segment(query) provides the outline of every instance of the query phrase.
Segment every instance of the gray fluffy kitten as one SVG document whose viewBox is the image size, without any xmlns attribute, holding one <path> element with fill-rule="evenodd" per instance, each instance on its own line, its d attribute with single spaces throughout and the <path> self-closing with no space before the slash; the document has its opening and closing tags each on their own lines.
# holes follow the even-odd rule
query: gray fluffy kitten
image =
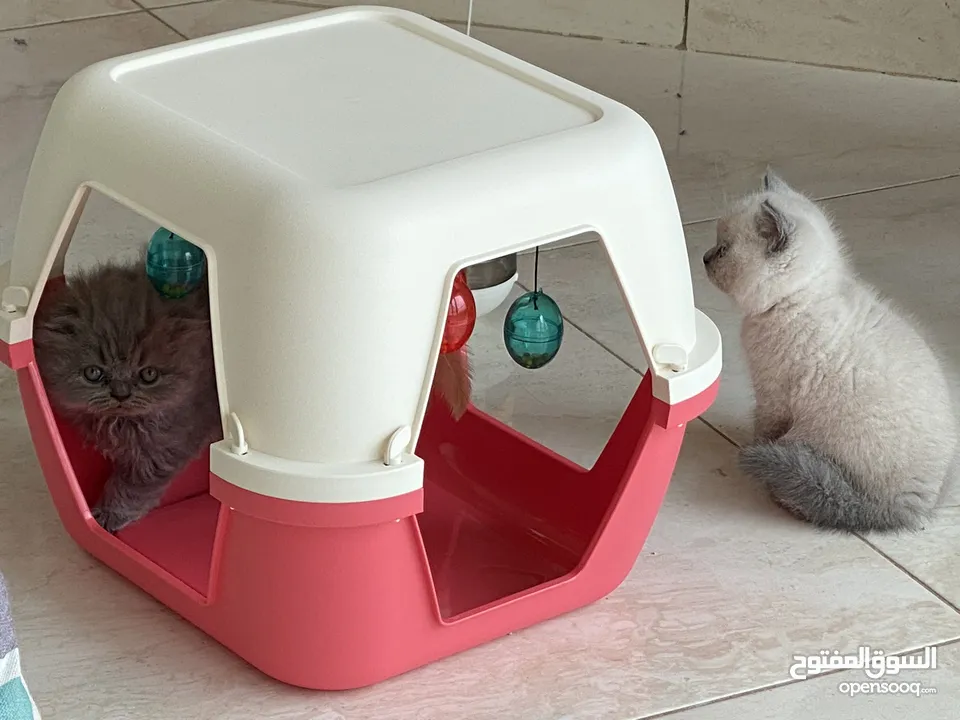
<svg viewBox="0 0 960 720">
<path fill-rule="evenodd" d="M 173 478 L 208 445 L 222 438 L 210 329 L 208 293 L 205 285 L 182 299 L 165 299 L 149 283 L 142 263 L 127 265 L 107 264 L 69 279 L 65 286 L 51 288 L 45 293 L 35 321 L 34 346 L 38 367 L 50 401 L 56 411 L 77 426 L 87 441 L 111 461 L 114 469 L 92 514 L 104 529 L 112 533 L 142 518 L 158 504 Z"/>
<path fill-rule="evenodd" d="M 142 518 L 158 504 L 173 478 L 207 446 L 223 438 L 212 347 L 207 284 L 183 299 L 165 299 L 152 288 L 142 262 L 133 264 L 107 264 L 71 278 L 64 287 L 53 287 L 44 293 L 35 321 L 33 342 L 38 368 L 50 401 L 58 413 L 78 427 L 85 439 L 113 463 L 113 471 L 92 514 L 99 524 L 112 533 Z M 439 359 L 433 387 L 458 420 L 470 404 L 471 383 L 469 356 L 465 347 Z"/>
<path fill-rule="evenodd" d="M 744 199 L 717 226 L 717 244 L 702 257 L 711 281 L 734 299 L 745 315 L 741 335 L 756 397 L 755 442 L 741 451 L 741 467 L 767 487 L 777 503 L 797 516 L 821 527 L 847 531 L 894 531 L 917 528 L 933 513 L 957 452 L 958 429 L 943 368 L 934 352 L 907 318 L 854 273 L 846 261 L 842 243 L 828 216 L 814 203 L 768 171 L 761 191 Z"/>
</svg>

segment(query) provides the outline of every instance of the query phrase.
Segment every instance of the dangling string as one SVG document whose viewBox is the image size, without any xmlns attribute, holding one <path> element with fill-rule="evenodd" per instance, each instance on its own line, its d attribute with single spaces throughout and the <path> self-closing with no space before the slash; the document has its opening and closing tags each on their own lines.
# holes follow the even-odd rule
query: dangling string
<svg viewBox="0 0 960 720">
<path fill-rule="evenodd" d="M 533 288 L 534 294 L 533 300 L 534 308 L 538 310 L 537 303 L 537 296 L 539 292 L 538 272 L 539 264 L 539 246 L 535 246 L 535 253 L 534 276 L 534 284 Z"/>
<path fill-rule="evenodd" d="M 539 246 L 536 246 L 535 251 L 534 280 L 534 285 L 533 289 L 534 293 L 533 300 L 534 309 L 539 309 L 537 305 L 537 299 L 539 291 L 538 273 L 539 263 Z M 471 37 L 473 9 L 474 0 L 468 0 L 468 8 L 466 26 L 466 36 Z"/>
</svg>

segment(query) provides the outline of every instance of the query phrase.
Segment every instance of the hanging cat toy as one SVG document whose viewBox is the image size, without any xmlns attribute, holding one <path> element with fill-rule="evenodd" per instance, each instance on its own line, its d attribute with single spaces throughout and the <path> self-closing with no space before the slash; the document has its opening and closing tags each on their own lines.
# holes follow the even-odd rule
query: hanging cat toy
<svg viewBox="0 0 960 720">
<path fill-rule="evenodd" d="M 503 337 L 506 350 L 513 361 L 525 369 L 540 369 L 552 361 L 559 351 L 563 336 L 563 318 L 557 303 L 539 287 L 539 246 L 535 251 L 533 290 L 525 293 L 514 301 L 506 314 L 503 327 Z M 149 241 L 146 260 L 146 272 L 154 287 L 165 297 L 174 299 L 183 297 L 197 288 L 203 280 L 206 267 L 205 255 L 200 248 L 165 228 L 159 228 Z M 475 328 L 477 316 L 476 305 L 463 270 L 456 275 L 449 303 L 440 352 L 444 354 L 455 352 L 463 348 Z"/>
<path fill-rule="evenodd" d="M 145 266 L 147 275 L 156 290 L 165 297 L 173 299 L 182 298 L 197 288 L 203 280 L 206 268 L 206 258 L 204 252 L 199 247 L 161 226 L 153 235 L 148 244 Z"/>
<path fill-rule="evenodd" d="M 555 358 L 561 346 L 564 328 L 562 314 L 556 302 L 539 287 L 539 246 L 535 251 L 533 290 L 523 294 L 512 303 L 505 317 L 503 327 L 503 341 L 508 354 L 515 363 L 526 369 L 533 370 L 542 368 Z M 440 353 L 449 353 L 461 349 L 470 337 L 476 322 L 476 305 L 463 270 L 456 275 L 449 304 Z"/>
</svg>

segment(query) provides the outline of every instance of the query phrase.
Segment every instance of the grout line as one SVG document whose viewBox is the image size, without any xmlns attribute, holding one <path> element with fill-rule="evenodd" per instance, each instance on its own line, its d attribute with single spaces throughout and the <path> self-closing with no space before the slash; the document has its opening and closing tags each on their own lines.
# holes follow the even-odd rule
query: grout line
<svg viewBox="0 0 960 720">
<path fill-rule="evenodd" d="M 867 68 L 787 59 L 753 55 L 746 55 L 729 52 L 693 49 L 687 48 L 687 51 L 696 52 L 707 55 L 773 62 L 809 67 L 871 74 L 922 80 L 937 82 L 956 83 L 960 82 L 957 78 L 941 77 Z M 644 43 L 629 43 L 638 45 Z M 654 45 L 650 47 L 665 47 Z"/>
<path fill-rule="evenodd" d="M 919 185 L 960 178 L 960 172 L 956 172 L 933 177 L 888 184 L 843 192 L 831 195 L 813 197 L 814 202 L 824 202 L 891 190 L 901 189 Z M 702 219 L 683 221 L 684 228 L 702 224 L 715 222 L 720 216 L 711 216 Z M 576 245 L 584 244 L 589 241 L 577 242 Z M 552 248 L 549 252 L 563 248 Z"/>
<path fill-rule="evenodd" d="M 700 702 L 640 717 L 635 720 L 657 720 L 670 717 L 691 710 L 720 704 L 729 701 L 753 695 L 757 695 L 805 682 L 816 682 L 822 678 L 834 677 L 846 671 L 842 669 L 820 673 L 814 677 L 802 680 L 791 680 L 751 689 L 721 697 Z M 922 647 L 935 647 L 939 649 L 949 647 L 960 646 L 960 638 L 954 638 L 930 644 Z M 913 654 L 923 648 L 913 648 L 890 654 L 901 657 Z"/>
<path fill-rule="evenodd" d="M 704 417 L 700 416 L 698 419 L 732 445 L 739 450 L 743 446 L 733 438 L 725 432 L 721 430 L 715 425 Z"/>
<path fill-rule="evenodd" d="M 176 0 L 167 5 L 156 7 L 148 7 L 144 5 L 142 0 L 131 0 L 131 2 L 135 3 L 146 11 L 151 13 L 157 10 L 163 10 L 174 7 L 180 7 L 186 5 L 197 5 L 216 1 L 214 0 Z"/>
<path fill-rule="evenodd" d="M 738 54 L 730 52 L 703 50 L 687 47 L 688 20 L 685 16 L 684 29 L 680 45 L 661 44 L 592 35 L 490 24 L 474 23 L 477 27 L 518 32 L 525 32 L 562 37 L 568 37 L 587 40 L 596 40 L 657 49 L 699 53 L 707 55 L 773 62 L 806 67 L 865 73 L 939 82 L 958 83 L 958 78 L 943 78 L 932 76 L 839 65 L 824 64 L 812 62 L 771 57 Z M 689 7 L 689 0 L 686 0 L 686 6 Z"/>
<path fill-rule="evenodd" d="M 157 8 L 153 9 L 145 7 L 139 0 L 131 0 L 144 10 L 151 17 L 174 33 L 185 41 L 191 39 L 153 11 L 166 8 Z M 201 2 L 191 3 L 181 3 L 180 5 L 170 6 L 168 7 L 178 7 L 184 5 L 197 4 L 201 4 L 207 0 L 201 0 Z"/>
<path fill-rule="evenodd" d="M 292 5 L 311 8 L 318 10 L 328 10 L 343 6 L 320 4 L 316 4 L 304 1 L 292 0 L 256 0 L 254 1 L 267 4 Z"/>
<path fill-rule="evenodd" d="M 912 187 L 931 183 L 960 178 L 960 172 L 956 172 L 934 177 L 908 181 L 849 191 L 832 195 L 820 196 L 813 198 L 816 202 L 824 202 L 849 198 L 869 194 Z M 584 239 L 545 249 L 541 247 L 541 253 L 558 252 L 571 248 L 599 242 L 599 238 L 591 237 L 585 237 Z M 681 225 L 685 228 L 716 222 L 719 216 L 713 216 L 695 220 L 683 221 Z M 531 250 L 520 252 L 520 255 L 530 254 Z"/>
<path fill-rule="evenodd" d="M 472 18 L 471 29 L 517 30 L 521 32 L 529 32 L 535 34 L 553 35 L 561 37 L 573 37 L 579 39 L 604 40 L 599 36 L 569 34 L 535 29 L 520 29 L 507 26 L 479 22 Z M 345 6 L 339 5 L 316 4 L 301 0 L 254 0 L 258 2 L 272 4 L 293 5 L 311 8 L 318 10 L 334 9 Z M 426 17 L 441 23 L 460 26 L 466 29 L 467 16 L 457 18 L 441 17 L 432 13 Z"/>
<path fill-rule="evenodd" d="M 679 65 L 680 76 L 675 99 L 677 107 L 677 121 L 675 133 L 675 138 L 674 151 L 678 157 L 682 155 L 681 146 L 683 142 L 686 131 L 684 125 L 684 112 L 685 104 L 683 100 L 683 96 L 685 92 L 686 78 L 686 69 L 687 53 L 681 54 Z"/>
<path fill-rule="evenodd" d="M 683 27 L 681 42 L 677 49 L 683 50 L 687 50 L 688 35 L 690 12 L 689 14 L 690 6 L 690 0 L 685 0 L 684 6 Z"/>
<path fill-rule="evenodd" d="M 692 703 L 684 706 L 648 715 L 638 717 L 637 720 L 657 720 L 661 718 L 665 718 L 692 710 L 715 705 L 753 695 L 757 695 L 766 692 L 791 685 L 798 681 L 786 680 L 786 681 L 769 685 L 763 687 L 750 689 L 734 693 L 720 697 Z M 833 674 L 831 673 L 823 673 L 822 675 Z"/>
<path fill-rule="evenodd" d="M 349 5 L 342 5 L 322 3 L 314 3 L 307 0 L 254 0 L 255 2 L 278 5 L 290 5 L 314 9 L 316 11 L 337 9 L 341 8 L 350 7 Z M 457 19 L 440 17 L 430 13 L 427 17 L 438 22 L 445 23 L 466 25 L 466 17 Z M 480 26 L 474 20 L 473 27 Z M 392 6 L 388 1 L 385 6 Z"/>
<path fill-rule="evenodd" d="M 571 38 L 587 40 L 600 41 L 609 40 L 601 36 L 571 33 L 534 28 L 519 28 L 490 23 L 486 23 L 478 22 L 474 20 L 472 24 L 474 28 L 523 32 L 528 33 L 565 38 Z M 449 22 L 457 22 L 464 23 L 466 20 L 452 20 Z"/>
<path fill-rule="evenodd" d="M 322 4 L 317 4 L 303 0 L 254 0 L 254 2 L 277 5 L 285 5 L 302 7 L 312 9 L 316 11 L 337 9 L 351 6 Z M 466 26 L 466 18 L 450 18 L 440 17 L 431 13 L 428 17 L 437 22 L 451 26 L 455 26 L 465 32 Z M 473 20 L 471 29 L 476 28 L 497 27 L 479 23 Z M 211 0 L 194 0 L 192 1 L 206 2 Z"/>
<path fill-rule="evenodd" d="M 918 180 L 908 181 L 866 189 L 851 191 L 821 198 L 817 201 L 825 201 L 850 197 L 877 192 L 898 189 L 952 179 L 960 177 L 960 172 Z"/>
<path fill-rule="evenodd" d="M 947 599 L 943 594 L 936 590 L 903 565 L 880 548 L 865 536 L 858 533 L 853 533 L 863 542 L 911 579 L 920 585 L 946 605 L 958 613 L 960 613 L 960 606 L 956 603 Z"/>
<path fill-rule="evenodd" d="M 80 17 L 62 19 L 46 21 L 23 25 L 0 28 L 0 35 L 13 32 L 38 28 L 43 28 L 83 21 L 125 16 L 140 13 L 143 9 L 132 9 Z M 134 1 L 138 8 L 143 8 Z"/>
</svg>

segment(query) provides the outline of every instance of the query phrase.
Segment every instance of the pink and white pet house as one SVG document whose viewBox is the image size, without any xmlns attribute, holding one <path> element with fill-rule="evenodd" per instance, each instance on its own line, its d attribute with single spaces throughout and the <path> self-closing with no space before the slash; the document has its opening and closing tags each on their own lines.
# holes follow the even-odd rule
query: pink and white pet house
<svg viewBox="0 0 960 720">
<path fill-rule="evenodd" d="M 717 328 L 694 307 L 686 249 L 675 198 L 657 137 L 633 110 L 417 15 L 392 9 L 351 6 L 130 55 L 91 66 L 64 84 L 47 119 L 26 187 L 12 260 L 1 273 L 0 358 L 17 371 L 33 441 L 61 520 L 82 547 L 264 672 L 287 683 L 320 690 L 368 685 L 594 601 L 615 589 L 632 568 L 661 504 L 687 424 L 715 398 L 722 351 Z M 88 512 L 110 469 L 52 410 L 35 366 L 31 339 L 34 313 L 45 285 L 61 276 L 68 245 L 90 189 L 95 189 L 200 246 L 207 254 L 218 384 L 226 435 L 180 476 L 159 509 L 115 537 L 103 531 Z M 430 395 L 449 295 L 460 268 L 590 230 L 600 234 L 651 367 L 593 469 L 578 467 L 472 407 L 458 423 Z"/>
</svg>

